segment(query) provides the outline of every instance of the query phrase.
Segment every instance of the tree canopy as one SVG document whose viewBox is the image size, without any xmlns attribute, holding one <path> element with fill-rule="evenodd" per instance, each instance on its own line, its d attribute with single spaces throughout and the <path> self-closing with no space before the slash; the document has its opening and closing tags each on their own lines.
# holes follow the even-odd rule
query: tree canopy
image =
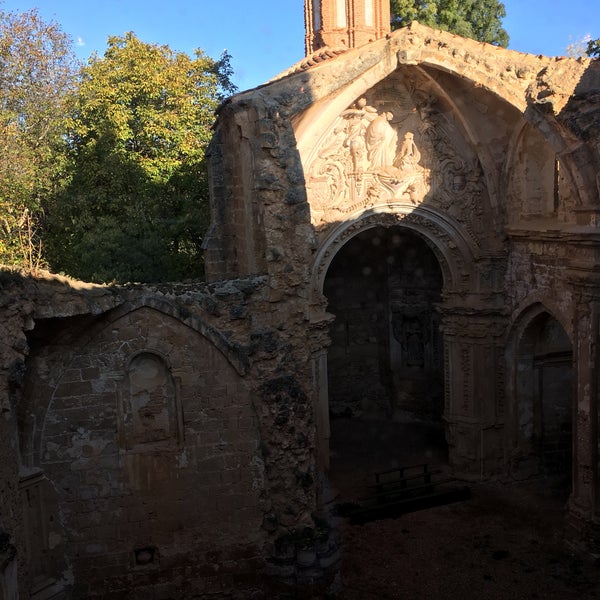
<svg viewBox="0 0 600 600">
<path fill-rule="evenodd" d="M 55 191 L 60 182 L 64 160 L 63 146 L 66 127 L 66 102 L 76 83 L 77 65 L 71 47 L 70 38 L 63 33 L 57 24 L 44 22 L 35 10 L 21 13 L 11 12 L 7 13 L 0 10 L 0 263 L 33 267 L 42 261 L 38 235 L 41 224 L 43 200 Z"/>
<path fill-rule="evenodd" d="M 131 32 L 123 37 L 110 37 L 104 57 L 93 56 L 81 73 L 81 81 L 71 103 L 71 126 L 67 135 L 69 166 L 67 176 L 68 184 L 49 206 L 47 241 L 51 267 L 77 277 L 94 281 L 162 281 L 202 276 L 203 270 L 201 243 L 208 221 L 208 187 L 204 161 L 205 150 L 210 139 L 215 109 L 225 93 L 234 91 L 229 79 L 229 56 L 214 61 L 198 49 L 193 59 L 186 54 L 173 52 L 170 48 L 142 42 Z"/>
<path fill-rule="evenodd" d="M 426 25 L 442 29 L 466 37 L 504 47 L 508 46 L 509 36 L 502 26 L 502 20 L 507 14 L 503 3 L 496 0 L 391 0 L 392 29 L 397 29 L 407 25 L 414 20 Z"/>
<path fill-rule="evenodd" d="M 43 266 L 91 281 L 160 281 L 202 276 L 203 270 L 201 243 L 208 221 L 208 187 L 204 156 L 211 134 L 215 109 L 226 95 L 236 90 L 231 81 L 230 57 L 225 53 L 216 61 L 197 49 L 192 57 L 163 46 L 141 42 L 133 33 L 110 38 L 104 56 L 93 55 L 85 67 L 76 61 L 71 40 L 56 23 L 43 22 L 37 11 L 0 12 L 0 263 L 32 269 Z"/>
<path fill-rule="evenodd" d="M 598 58 L 600 57 L 600 38 L 595 39 L 590 39 L 587 44 L 586 52 L 589 57 Z"/>
</svg>

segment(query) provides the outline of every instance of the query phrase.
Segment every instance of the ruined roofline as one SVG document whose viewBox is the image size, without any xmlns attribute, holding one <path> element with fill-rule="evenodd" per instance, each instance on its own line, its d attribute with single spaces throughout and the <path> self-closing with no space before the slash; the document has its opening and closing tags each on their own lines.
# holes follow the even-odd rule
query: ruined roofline
<svg viewBox="0 0 600 600">
<path fill-rule="evenodd" d="M 527 53 L 468 38 L 440 29 L 421 24 L 417 21 L 413 21 L 408 25 L 386 34 L 385 40 L 405 37 L 410 33 L 423 35 L 428 34 L 432 41 L 449 42 L 455 44 L 457 40 L 471 45 L 473 49 L 477 48 L 479 52 L 486 51 L 506 53 L 523 57 L 529 57 L 539 60 L 565 60 L 578 63 L 594 60 L 590 58 L 570 58 L 564 55 L 552 56 Z M 318 66 L 325 61 L 335 58 L 341 54 L 360 51 L 366 47 L 383 43 L 383 39 L 378 39 L 356 48 L 349 48 L 345 46 L 325 46 L 308 55 L 290 67 L 266 82 L 268 84 L 290 75 Z"/>
<path fill-rule="evenodd" d="M 324 96 L 332 92 L 334 87 L 339 89 L 352 83 L 359 70 L 365 72 L 379 63 L 389 60 L 391 70 L 401 65 L 431 66 L 473 81 L 475 85 L 486 88 L 523 111 L 530 102 L 544 99 L 544 103 L 552 103 L 555 115 L 561 110 L 572 95 L 583 74 L 594 60 L 585 58 L 575 59 L 528 54 L 477 41 L 426 26 L 414 21 L 409 26 L 396 30 L 384 38 L 354 49 L 324 48 L 311 57 L 305 58 L 257 89 L 261 89 L 285 82 L 302 74 L 311 78 L 304 83 L 322 82 L 327 76 L 336 82 Z M 543 97 L 538 99 L 536 90 L 541 77 L 552 80 L 551 94 L 539 89 Z M 316 101 L 321 96 L 314 85 L 312 100 Z M 247 97 L 251 90 L 231 98 Z"/>
</svg>

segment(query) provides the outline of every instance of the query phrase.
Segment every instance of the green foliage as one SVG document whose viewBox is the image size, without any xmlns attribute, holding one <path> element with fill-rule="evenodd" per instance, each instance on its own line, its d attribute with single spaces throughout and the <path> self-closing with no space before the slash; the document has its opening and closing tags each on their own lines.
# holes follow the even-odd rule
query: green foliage
<svg viewBox="0 0 600 600">
<path fill-rule="evenodd" d="M 66 128 L 65 103 L 75 84 L 77 71 L 70 40 L 55 23 L 45 23 L 33 9 L 23 13 L 6 13 L 0 10 L 0 263 L 34 269 L 42 263 L 39 229 L 43 220 L 43 200 L 58 188 L 64 163 L 62 150 Z"/>
<path fill-rule="evenodd" d="M 504 4 L 496 0 L 391 0 L 392 29 L 397 29 L 407 25 L 414 20 L 426 25 L 442 29 L 466 37 L 504 47 L 508 46 L 509 37 L 506 31 L 502 28 L 502 20 L 506 15 Z"/>
<path fill-rule="evenodd" d="M 392 20 L 391 24 L 393 30 L 409 25 L 413 21 L 417 21 L 425 25 L 433 27 L 437 27 L 437 2 L 413 0 L 391 0 L 390 4 Z"/>
<path fill-rule="evenodd" d="M 600 38 L 597 39 L 589 40 L 586 49 L 586 53 L 589 57 L 598 58 L 600 57 Z"/>
<path fill-rule="evenodd" d="M 208 186 L 204 159 L 216 108 L 224 92 L 231 92 L 229 57 L 225 54 L 217 62 L 197 50 L 194 59 L 166 47 L 141 42 L 132 32 L 123 37 L 110 37 L 104 57 L 93 56 L 81 74 L 81 83 L 71 109 L 72 120 L 69 141 L 70 171 L 69 184 L 48 212 L 48 245 L 52 267 L 76 277 L 94 281 L 162 281 L 203 276 L 201 243 L 208 221 Z"/>
</svg>

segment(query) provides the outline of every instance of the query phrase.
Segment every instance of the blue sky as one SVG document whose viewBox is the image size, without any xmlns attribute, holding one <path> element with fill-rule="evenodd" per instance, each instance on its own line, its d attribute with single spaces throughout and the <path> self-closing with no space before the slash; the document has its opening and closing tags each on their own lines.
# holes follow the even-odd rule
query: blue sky
<svg viewBox="0 0 600 600">
<path fill-rule="evenodd" d="M 133 31 L 142 41 L 169 45 L 172 49 L 192 54 L 195 48 L 200 48 L 216 59 L 225 48 L 232 56 L 235 82 L 241 90 L 255 87 L 288 68 L 304 56 L 304 33 L 303 0 L 32 0 L 0 0 L 0 8 L 6 11 L 21 11 L 37 8 L 44 19 L 57 21 L 74 40 L 77 53 L 83 61 L 95 51 L 101 54 L 105 51 L 107 37 Z M 510 36 L 510 48 L 518 51 L 552 56 L 563 55 L 568 45 L 589 33 L 594 39 L 600 37 L 600 0 L 504 0 L 507 14 L 503 24 Z"/>
</svg>

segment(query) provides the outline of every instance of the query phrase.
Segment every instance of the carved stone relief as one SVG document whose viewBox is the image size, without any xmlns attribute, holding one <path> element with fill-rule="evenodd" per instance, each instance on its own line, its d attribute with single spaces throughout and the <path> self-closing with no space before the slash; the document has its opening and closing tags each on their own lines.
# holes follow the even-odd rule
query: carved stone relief
<svg viewBox="0 0 600 600">
<path fill-rule="evenodd" d="M 176 382 L 170 374 L 167 366 L 162 358 L 153 353 L 143 352 L 132 359 L 127 372 L 127 383 L 121 402 L 122 421 L 121 426 L 121 434 L 123 445 L 128 448 L 159 442 L 180 442 L 182 438 L 181 409 L 179 405 Z"/>
<path fill-rule="evenodd" d="M 484 214 L 487 198 L 479 161 L 458 128 L 447 115 L 448 109 L 422 84 L 406 81 L 396 74 L 360 98 L 339 115 L 307 163 L 307 189 L 313 224 L 322 232 L 331 223 L 347 220 L 349 215 L 376 206 L 382 207 L 403 204 L 415 206 L 426 203 L 441 209 L 466 228 L 476 245 Z"/>
<path fill-rule="evenodd" d="M 385 110 L 385 102 L 379 102 L 384 108 L 379 110 L 368 104 L 366 98 L 361 98 L 339 116 L 309 166 L 307 186 L 315 224 L 339 220 L 342 215 L 390 201 L 402 199 L 415 205 L 421 201 L 429 188 L 429 170 L 420 164 L 422 155 L 410 123 L 403 125 L 400 119 L 405 121 L 407 116 L 399 111 Z M 402 140 L 399 144 L 399 134 Z"/>
</svg>

